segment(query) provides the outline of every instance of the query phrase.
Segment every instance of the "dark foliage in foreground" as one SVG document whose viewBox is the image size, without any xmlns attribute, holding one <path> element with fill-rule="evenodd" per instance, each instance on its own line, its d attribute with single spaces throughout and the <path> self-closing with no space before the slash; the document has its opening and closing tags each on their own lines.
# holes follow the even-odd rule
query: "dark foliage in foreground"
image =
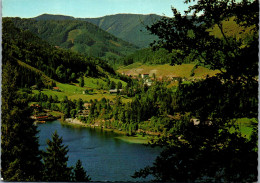
<svg viewBox="0 0 260 183">
<path fill-rule="evenodd" d="M 257 95 L 258 55 L 258 39 L 257 30 L 251 37 L 252 39 L 246 44 L 241 40 L 226 36 L 222 26 L 221 21 L 232 16 L 236 16 L 236 21 L 244 26 L 254 26 L 258 31 L 258 1 L 243 1 L 239 3 L 233 1 L 205 0 L 200 0 L 194 5 L 189 7 L 188 12 L 195 12 L 193 17 L 182 16 L 174 7 L 173 12 L 176 17 L 171 19 L 166 18 L 148 28 L 154 34 L 158 35 L 160 39 L 155 46 L 159 47 L 163 47 L 170 51 L 173 49 L 183 49 L 186 55 L 195 51 L 198 60 L 202 63 L 209 66 L 213 69 L 218 69 L 222 72 L 215 77 L 206 79 L 205 81 L 179 88 L 181 92 L 176 102 L 179 110 L 184 114 L 188 112 L 197 117 L 200 121 L 200 125 L 193 125 L 190 121 L 190 117 L 183 118 L 173 133 L 154 142 L 154 145 L 159 145 L 167 147 L 156 160 L 153 165 L 145 168 L 135 173 L 134 177 L 145 177 L 150 174 L 154 175 L 157 181 L 190 182 L 200 181 L 205 182 L 231 182 L 256 181 L 257 177 L 257 126 L 255 126 L 254 131 L 249 139 L 244 138 L 240 132 L 229 132 L 230 127 L 236 128 L 232 119 L 244 116 L 257 118 L 257 109 L 258 102 Z M 216 24 L 222 32 L 223 38 L 220 39 L 210 35 L 206 30 Z M 201 12 L 204 13 L 200 16 L 196 15 Z"/>
</svg>

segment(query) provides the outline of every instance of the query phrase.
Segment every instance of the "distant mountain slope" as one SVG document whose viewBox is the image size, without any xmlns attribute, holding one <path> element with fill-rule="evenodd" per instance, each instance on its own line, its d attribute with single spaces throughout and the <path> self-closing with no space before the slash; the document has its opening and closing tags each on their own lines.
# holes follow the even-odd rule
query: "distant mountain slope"
<svg viewBox="0 0 260 183">
<path fill-rule="evenodd" d="M 149 15 L 127 14 L 117 14 L 115 15 L 111 15 L 98 18 L 85 18 L 84 20 L 88 21 L 96 25 L 97 25 L 104 30 L 124 40 L 134 44 L 140 47 L 148 47 L 150 43 L 152 43 L 157 37 L 149 34 L 145 27 L 154 23 L 158 20 L 162 18 L 163 17 L 153 14 Z"/>
<path fill-rule="evenodd" d="M 58 15 L 43 14 L 34 18 L 34 19 L 39 20 L 80 20 L 90 22 L 96 25 L 102 29 L 114 35 L 115 36 L 140 47 L 142 48 L 147 47 L 148 47 L 150 43 L 154 41 L 157 37 L 153 35 L 149 34 L 145 27 L 152 24 L 163 17 L 153 14 L 148 15 L 136 14 L 122 14 L 110 15 L 102 17 L 96 18 L 74 18 L 70 16 Z"/>
<path fill-rule="evenodd" d="M 41 15 L 34 18 L 36 20 L 75 20 L 75 18 L 71 16 L 61 15 L 44 14 Z"/>
<path fill-rule="evenodd" d="M 11 18 L 15 25 L 16 26 L 24 30 L 29 30 L 33 33 L 37 35 L 41 38 L 47 41 L 53 45 L 72 50 L 83 54 L 87 56 L 92 56 L 106 58 L 114 57 L 117 58 L 134 52 L 137 48 L 137 47 L 110 34 L 91 23 L 85 21 L 75 20 L 64 20 L 70 17 L 55 15 L 45 15 L 35 18 L 39 20 L 29 19 Z M 53 19 L 57 19 L 55 20 L 45 20 L 48 19 Z M 56 20 L 58 19 L 63 19 L 61 20 Z"/>
</svg>

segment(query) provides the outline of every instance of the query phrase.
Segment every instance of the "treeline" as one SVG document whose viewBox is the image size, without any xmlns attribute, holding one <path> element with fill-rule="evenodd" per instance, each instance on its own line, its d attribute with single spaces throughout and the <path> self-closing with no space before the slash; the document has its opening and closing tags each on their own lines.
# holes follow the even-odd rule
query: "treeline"
<svg viewBox="0 0 260 183">
<path fill-rule="evenodd" d="M 169 132 L 175 127 L 174 117 L 189 114 L 190 118 L 197 118 L 203 123 L 218 118 L 231 119 L 247 117 L 252 118 L 256 118 L 258 113 L 257 107 L 258 105 L 257 90 L 254 89 L 257 87 L 257 82 L 249 83 L 245 86 L 236 83 L 232 84 L 228 83 L 222 83 L 218 77 L 211 77 L 203 81 L 195 82 L 188 84 L 183 84 L 180 82 L 178 88 L 167 88 L 166 83 L 156 82 L 150 87 L 136 84 L 131 86 L 127 85 L 122 93 L 129 96 L 134 96 L 131 102 L 124 104 L 121 100 L 120 95 L 113 101 L 106 100 L 105 98 L 99 101 L 91 101 L 90 115 L 84 120 L 90 124 L 102 119 L 109 122 L 112 126 L 114 122 L 121 125 L 115 125 L 119 128 L 122 128 L 122 124 L 133 125 L 136 131 L 140 128 L 143 130 L 148 126 L 150 127 L 149 131 L 158 132 L 163 132 L 164 128 Z M 142 129 L 141 126 L 147 126 Z M 200 96 L 202 92 L 204 96 Z"/>
<path fill-rule="evenodd" d="M 194 58 L 194 54 L 190 54 L 189 56 L 182 58 L 178 55 L 182 54 L 180 50 L 169 52 L 165 49 L 161 48 L 157 50 L 153 50 L 152 48 L 146 48 L 137 51 L 125 57 L 119 59 L 115 62 L 112 61 L 114 60 L 109 60 L 109 63 L 112 65 L 129 65 L 138 62 L 148 64 L 170 64 L 174 62 L 178 61 L 180 64 L 183 63 L 190 63 L 195 61 Z"/>
</svg>

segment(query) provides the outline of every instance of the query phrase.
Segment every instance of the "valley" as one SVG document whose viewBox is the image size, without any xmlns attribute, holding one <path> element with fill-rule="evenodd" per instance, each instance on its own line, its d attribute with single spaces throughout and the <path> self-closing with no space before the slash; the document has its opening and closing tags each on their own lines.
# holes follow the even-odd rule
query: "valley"
<svg viewBox="0 0 260 183">
<path fill-rule="evenodd" d="M 5 181 L 59 181 L 63 182 L 114 181 L 202 182 L 254 182 L 256 178 L 256 168 L 258 124 L 258 28 L 255 1 L 234 2 L 230 3 L 219 1 L 198 1 L 196 6 L 190 6 L 190 11 L 194 11 L 194 15 L 182 14 L 172 7 L 173 17 L 151 14 L 119 13 L 93 18 L 44 13 L 31 18 L 3 17 L 2 32 L 2 147 L 2 159 L 3 163 L 1 173 Z"/>
</svg>

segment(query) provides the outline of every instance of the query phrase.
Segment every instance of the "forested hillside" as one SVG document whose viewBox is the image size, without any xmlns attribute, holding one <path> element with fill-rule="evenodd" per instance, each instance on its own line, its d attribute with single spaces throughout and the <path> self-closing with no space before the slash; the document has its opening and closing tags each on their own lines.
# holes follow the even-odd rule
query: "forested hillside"
<svg viewBox="0 0 260 183">
<path fill-rule="evenodd" d="M 44 78 L 48 77 L 52 79 L 46 79 L 50 82 L 44 82 L 45 85 L 49 85 L 56 81 L 68 83 L 72 81 L 76 81 L 77 78 L 84 75 L 85 76 L 95 77 L 100 76 L 104 76 L 108 74 L 115 75 L 114 70 L 101 60 L 96 58 L 89 57 L 85 57 L 77 53 L 58 48 L 56 48 L 45 41 L 42 40 L 38 37 L 32 34 L 30 31 L 26 30 L 25 31 L 15 27 L 12 20 L 4 18 L 3 21 L 3 65 L 10 61 L 18 70 L 19 77 L 17 77 L 20 82 L 16 82 L 21 86 L 19 87 L 24 87 L 26 85 L 31 85 L 45 81 Z M 101 67 L 103 69 L 98 69 Z"/>
<path fill-rule="evenodd" d="M 1 175 L 5 181 L 25 181 L 86 182 L 91 180 L 82 167 L 82 163 L 78 161 L 75 168 L 68 166 L 67 146 L 62 145 L 62 140 L 55 131 L 51 140 L 47 140 L 47 151 L 40 151 L 36 127 L 32 121 L 44 123 L 48 120 L 59 119 L 63 122 L 72 125 L 79 125 L 113 131 L 133 137 L 138 136 L 151 136 L 150 145 L 163 147 L 161 152 L 153 164 L 141 165 L 139 170 L 133 172 L 132 178 L 145 178 L 150 175 L 155 182 L 257 182 L 258 127 L 258 107 L 259 23 L 259 1 L 253 0 L 234 1 L 230 0 L 199 0 L 195 2 L 186 0 L 187 4 L 191 3 L 185 15 L 172 6 L 173 18 L 164 17 L 147 27 L 147 31 L 159 38 L 149 47 L 133 53 L 136 47 L 109 34 L 83 19 L 75 20 L 71 17 L 59 15 L 43 15 L 35 19 L 3 18 L 2 105 Z M 122 32 L 135 29 L 138 25 L 133 23 L 137 18 L 126 14 L 110 16 L 92 20 L 97 24 L 111 30 L 116 29 Z M 102 58 L 108 58 L 113 65 L 120 56 L 126 56 L 118 62 L 127 66 L 120 66 L 117 74 Z M 94 145 L 93 148 L 82 148 L 86 153 L 99 146 Z M 114 166 L 107 162 L 102 158 L 102 163 L 107 167 Z M 133 158 L 124 151 L 123 157 Z M 138 34 L 133 33 L 132 38 L 138 38 Z M 95 161 L 101 156 L 94 154 Z M 82 179 L 76 178 L 79 171 Z M 105 18 L 111 18 L 106 25 Z M 77 142 L 72 137 L 70 142 Z M 81 153 L 89 158 L 94 157 Z M 118 17 L 114 23 L 113 17 Z M 74 151 L 73 156 L 79 156 Z M 116 148 L 112 153 L 117 152 Z"/>
<path fill-rule="evenodd" d="M 105 58 L 116 58 L 124 56 L 135 51 L 137 47 L 119 39 L 112 35 L 102 30 L 96 26 L 90 23 L 84 21 L 74 20 L 39 20 L 29 19 L 13 18 L 9 18 L 13 21 L 14 25 L 23 30 L 28 30 L 35 34 L 46 41 L 55 46 L 72 50 L 85 55 L 86 56 L 91 56 Z"/>
<path fill-rule="evenodd" d="M 166 64 L 168 63 L 174 66 L 174 62 L 179 64 L 195 62 L 196 60 L 195 58 L 198 53 L 194 50 L 187 55 L 184 49 L 180 49 L 180 48 L 169 51 L 163 48 L 156 48 L 156 46 L 153 48 L 146 48 L 138 50 L 131 54 L 119 59 L 116 63 L 110 61 L 112 65 L 127 65 L 138 62 L 148 64 Z M 252 39 L 255 32 L 254 27 L 256 26 L 243 27 L 239 26 L 237 22 L 235 21 L 235 17 L 231 17 L 222 21 L 223 27 L 223 31 L 227 37 L 232 37 L 243 42 L 244 45 L 248 43 Z M 221 39 L 224 39 L 223 35 L 219 29 L 218 25 L 214 25 L 206 31 L 210 33 L 209 34 Z"/>
<path fill-rule="evenodd" d="M 148 15 L 128 14 L 119 14 L 115 15 L 111 15 L 98 18 L 89 18 L 83 19 L 97 25 L 104 30 L 120 38 L 138 46 L 142 48 L 147 47 L 148 47 L 150 43 L 157 39 L 157 36 L 149 34 L 150 33 L 146 30 L 146 26 L 150 25 L 161 19 L 161 16 L 153 14 Z"/>
<path fill-rule="evenodd" d="M 80 20 L 90 22 L 96 25 L 102 29 L 112 34 L 117 37 L 122 39 L 135 45 L 142 48 L 147 47 L 149 47 L 150 43 L 157 39 L 157 36 L 152 35 L 146 30 L 146 26 L 150 26 L 151 25 L 163 17 L 153 14 L 148 15 L 136 14 L 122 14 L 110 15 L 102 17 L 96 18 L 76 18 L 68 16 L 60 15 L 43 14 L 34 18 L 34 19 L 39 20 Z"/>
</svg>

